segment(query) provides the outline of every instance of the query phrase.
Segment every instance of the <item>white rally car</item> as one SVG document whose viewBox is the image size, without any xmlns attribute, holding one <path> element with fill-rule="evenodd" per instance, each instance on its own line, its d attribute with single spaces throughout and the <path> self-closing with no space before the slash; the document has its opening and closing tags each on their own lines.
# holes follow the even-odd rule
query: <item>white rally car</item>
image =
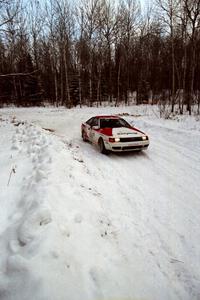
<svg viewBox="0 0 200 300">
<path fill-rule="evenodd" d="M 148 148 L 149 144 L 149 139 L 147 135 L 138 129 L 132 126 L 126 121 L 118 116 L 96 116 L 91 118 L 87 121 L 81 125 L 81 131 L 82 137 L 84 141 L 89 141 L 93 144 L 97 145 L 100 152 L 105 154 L 110 151 L 119 152 L 126 151 L 143 150 Z"/>
</svg>

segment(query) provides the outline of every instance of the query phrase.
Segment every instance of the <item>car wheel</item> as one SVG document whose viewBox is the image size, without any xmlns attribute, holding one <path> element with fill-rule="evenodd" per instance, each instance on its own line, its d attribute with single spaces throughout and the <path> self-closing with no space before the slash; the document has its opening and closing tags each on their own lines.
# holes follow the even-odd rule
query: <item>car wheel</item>
<svg viewBox="0 0 200 300">
<path fill-rule="evenodd" d="M 101 138 L 100 137 L 98 144 L 100 153 L 104 154 L 108 154 L 108 150 L 106 150 L 103 139 Z"/>
<path fill-rule="evenodd" d="M 84 142 L 87 142 L 88 141 L 87 138 L 85 131 L 83 129 L 82 134 L 82 138 Z"/>
</svg>

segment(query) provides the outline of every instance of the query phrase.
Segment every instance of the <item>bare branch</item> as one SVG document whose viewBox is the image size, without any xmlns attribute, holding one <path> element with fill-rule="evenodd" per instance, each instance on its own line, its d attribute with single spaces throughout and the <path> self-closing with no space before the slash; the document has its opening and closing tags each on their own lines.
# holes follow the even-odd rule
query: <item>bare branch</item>
<svg viewBox="0 0 200 300">
<path fill-rule="evenodd" d="M 39 71 L 37 70 L 34 71 L 29 73 L 16 73 L 4 74 L 0 74 L 0 77 L 4 77 L 17 76 L 30 76 L 36 73 L 37 72 Z"/>
</svg>

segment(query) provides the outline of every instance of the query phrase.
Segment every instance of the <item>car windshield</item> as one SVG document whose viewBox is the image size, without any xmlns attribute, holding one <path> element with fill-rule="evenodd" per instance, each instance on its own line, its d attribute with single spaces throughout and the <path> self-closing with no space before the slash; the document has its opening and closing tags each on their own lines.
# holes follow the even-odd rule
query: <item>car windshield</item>
<svg viewBox="0 0 200 300">
<path fill-rule="evenodd" d="M 121 119 L 113 119 L 109 118 L 111 119 L 107 118 L 108 119 L 104 118 L 106 119 L 100 119 L 100 128 L 113 128 L 126 127 L 130 127 L 130 126 L 125 120 Z"/>
</svg>

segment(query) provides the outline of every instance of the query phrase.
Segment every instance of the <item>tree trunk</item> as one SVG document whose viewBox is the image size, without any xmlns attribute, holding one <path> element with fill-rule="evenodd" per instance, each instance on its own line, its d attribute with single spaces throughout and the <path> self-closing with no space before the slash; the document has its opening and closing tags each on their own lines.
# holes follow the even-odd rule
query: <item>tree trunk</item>
<svg viewBox="0 0 200 300">
<path fill-rule="evenodd" d="M 99 102 L 100 106 L 101 106 L 101 93 L 100 89 L 101 83 L 101 66 L 99 66 L 99 73 L 97 87 L 97 107 Z"/>
<path fill-rule="evenodd" d="M 121 59 L 120 59 L 118 68 L 117 83 L 117 96 L 115 106 L 117 106 L 120 100 L 120 79 L 121 65 Z"/>
<path fill-rule="evenodd" d="M 195 67 L 196 51 L 196 45 L 193 45 L 192 57 L 191 68 L 191 78 L 190 93 L 190 97 L 188 97 L 188 107 L 189 115 L 191 115 L 191 100 L 193 100 L 194 94 L 194 81 Z"/>
<path fill-rule="evenodd" d="M 82 96 L 81 81 L 81 67 L 79 64 L 78 69 L 78 75 L 79 89 L 79 97 L 80 109 L 82 106 Z"/>
<path fill-rule="evenodd" d="M 64 85 L 63 80 L 63 67 L 61 61 L 61 57 L 60 60 L 60 96 L 62 105 L 66 104 L 64 102 L 64 93 L 63 89 Z"/>
<path fill-rule="evenodd" d="M 55 96 L 56 106 L 58 107 L 59 106 L 58 99 L 58 87 L 57 78 L 56 69 L 54 72 L 54 80 L 55 92 Z"/>
<path fill-rule="evenodd" d="M 181 107 L 180 113 L 183 114 L 184 104 L 186 101 L 186 76 L 187 60 L 187 52 L 186 43 L 184 46 L 184 63 L 183 78 L 183 95 L 182 95 L 183 97 Z"/>
<path fill-rule="evenodd" d="M 64 47 L 64 58 L 63 56 L 64 61 L 65 75 L 65 83 L 66 89 L 65 87 L 66 97 L 65 95 L 66 101 L 66 106 L 69 108 L 71 108 L 72 103 L 71 102 L 70 94 L 69 85 L 68 74 L 68 70 L 66 58 L 66 44 Z"/>
<path fill-rule="evenodd" d="M 90 60 L 89 71 L 89 106 L 92 107 L 92 63 Z"/>
<path fill-rule="evenodd" d="M 174 46 L 174 35 L 173 24 L 172 15 L 171 17 L 171 25 L 170 23 L 171 27 L 171 43 L 172 59 L 172 97 L 171 110 L 172 114 L 174 112 L 175 98 L 175 63 Z"/>
</svg>

